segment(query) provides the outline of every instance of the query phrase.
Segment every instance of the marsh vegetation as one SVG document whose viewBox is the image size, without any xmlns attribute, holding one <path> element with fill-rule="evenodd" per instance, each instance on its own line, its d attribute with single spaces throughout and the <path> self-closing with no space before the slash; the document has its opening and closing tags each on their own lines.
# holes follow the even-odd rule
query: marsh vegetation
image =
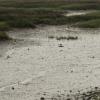
<svg viewBox="0 0 100 100">
<path fill-rule="evenodd" d="M 100 26 L 100 8 L 99 4 L 100 2 L 98 1 L 83 0 L 79 0 L 76 2 L 68 0 L 67 1 L 63 0 L 50 0 L 52 1 L 40 0 L 36 1 L 30 0 L 26 1 L 28 0 L 16 1 L 18 0 L 0 0 L 0 31 L 5 31 L 12 28 L 36 28 L 36 26 L 41 24 L 48 25 L 62 25 L 66 24 L 77 27 L 88 28 L 99 28 Z M 99 10 L 92 13 L 84 15 L 70 16 L 64 16 L 64 13 L 67 13 L 67 10 Z"/>
<path fill-rule="evenodd" d="M 73 2 L 61 0 L 55 1 L 48 1 L 42 0 L 44 1 L 38 0 L 39 1 L 28 0 L 30 1 L 25 0 L 21 1 L 14 0 L 10 0 L 4 1 L 6 0 L 0 0 L 0 24 L 3 21 L 5 24 L 5 30 L 8 29 L 7 24 L 10 27 L 20 28 L 31 27 L 35 28 L 37 24 L 38 25 L 40 24 L 55 25 L 70 24 L 70 23 L 74 24 L 78 22 L 82 22 L 80 23 L 82 28 L 83 25 L 83 27 L 86 26 L 82 24 L 88 24 L 87 25 L 87 27 L 91 27 L 93 26 L 88 25 L 90 21 L 90 24 L 93 19 L 95 23 L 94 26 L 95 27 L 97 27 L 96 22 L 98 25 L 97 20 L 95 22 L 94 18 L 97 19 L 99 19 L 100 15 L 100 12 L 98 11 L 94 13 L 82 16 L 78 16 L 68 17 L 64 16 L 64 13 L 67 13 L 67 10 L 98 10 L 100 9 L 99 2 L 95 1 L 88 1 L 90 0 L 85 1 L 81 0 L 77 2 Z M 2 28 L 1 26 L 0 29 L 0 30 L 4 30 L 4 23 Z M 89 20 L 88 23 L 81 23 L 84 21 L 86 21 Z M 78 25 L 79 27 L 79 24 Z"/>
</svg>

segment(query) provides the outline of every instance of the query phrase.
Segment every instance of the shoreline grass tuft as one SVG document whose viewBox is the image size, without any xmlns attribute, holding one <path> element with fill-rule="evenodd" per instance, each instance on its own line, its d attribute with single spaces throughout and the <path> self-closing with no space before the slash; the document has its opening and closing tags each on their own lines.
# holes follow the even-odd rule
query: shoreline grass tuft
<svg viewBox="0 0 100 100">
<path fill-rule="evenodd" d="M 9 40 L 12 39 L 8 36 L 6 32 L 0 31 L 0 41 L 3 40 Z"/>
</svg>

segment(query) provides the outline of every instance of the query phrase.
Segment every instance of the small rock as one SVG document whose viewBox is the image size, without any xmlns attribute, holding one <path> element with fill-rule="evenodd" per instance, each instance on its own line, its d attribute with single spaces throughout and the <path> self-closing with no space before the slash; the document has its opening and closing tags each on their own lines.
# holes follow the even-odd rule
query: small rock
<svg viewBox="0 0 100 100">
<path fill-rule="evenodd" d="M 8 59 L 11 57 L 8 55 L 7 58 Z"/>
<path fill-rule="evenodd" d="M 71 98 L 67 98 L 67 100 L 71 100 Z"/>
<path fill-rule="evenodd" d="M 94 56 L 90 57 L 94 59 L 95 57 Z"/>
<path fill-rule="evenodd" d="M 71 73 L 73 73 L 73 70 L 71 70 Z"/>
<path fill-rule="evenodd" d="M 28 48 L 27 50 L 29 51 L 31 49 Z"/>
<path fill-rule="evenodd" d="M 96 57 L 94 56 L 90 56 L 90 58 L 94 59 Z"/>
<path fill-rule="evenodd" d="M 12 87 L 12 91 L 13 90 L 16 88 Z"/>
<path fill-rule="evenodd" d="M 41 97 L 40 100 L 45 100 L 45 98 L 43 97 Z"/>
<path fill-rule="evenodd" d="M 72 93 L 72 90 L 70 90 L 70 93 Z"/>
<path fill-rule="evenodd" d="M 99 87 L 95 87 L 95 90 L 99 89 L 97 88 Z"/>
<path fill-rule="evenodd" d="M 68 35 L 67 40 L 77 40 L 78 38 L 78 36 L 69 36 Z"/>
<path fill-rule="evenodd" d="M 59 47 L 65 47 L 61 44 L 59 44 Z"/>
</svg>

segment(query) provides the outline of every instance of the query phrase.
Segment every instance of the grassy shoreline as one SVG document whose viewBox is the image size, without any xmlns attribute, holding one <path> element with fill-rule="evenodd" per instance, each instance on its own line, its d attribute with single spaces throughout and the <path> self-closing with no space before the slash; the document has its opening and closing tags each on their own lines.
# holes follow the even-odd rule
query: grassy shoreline
<svg viewBox="0 0 100 100">
<path fill-rule="evenodd" d="M 30 0 L 29 1 L 25 0 L 20 1 L 14 0 L 0 0 L 0 31 L 6 31 L 12 28 L 36 28 L 36 26 L 40 24 L 49 25 L 62 25 L 66 24 L 70 25 L 71 24 L 72 26 L 86 28 L 98 28 L 100 27 L 100 23 L 98 22 L 100 18 L 100 11 L 95 12 L 88 14 L 79 16 L 74 16 L 70 17 L 64 16 L 65 10 L 67 13 L 67 10 L 100 10 L 100 5 L 99 7 L 100 2 L 99 1 L 91 0 L 93 1 L 87 0 L 79 0 L 76 2 L 70 2 L 70 0 L 66 1 L 65 0 L 61 1 L 62 0 L 52 1 L 40 0 L 36 1 Z"/>
<path fill-rule="evenodd" d="M 74 2 L 64 1 L 59 0 L 57 1 L 50 1 L 40 0 L 36 1 L 30 0 L 29 1 L 25 0 L 20 1 L 20 2 L 16 0 L 12 1 L 12 0 L 5 1 L 1 0 L 0 3 L 0 22 L 3 21 L 9 25 L 9 27 L 20 28 L 29 28 L 29 27 L 33 28 L 37 27 L 35 26 L 40 24 L 53 25 L 60 25 L 69 24 L 73 22 L 73 24 L 80 21 L 80 22 L 85 21 L 92 19 L 96 17 L 100 18 L 100 16 L 96 16 L 96 15 L 100 15 L 99 13 L 95 14 L 95 17 L 94 15 L 78 16 L 74 16 L 70 18 L 63 15 L 64 11 L 71 10 L 98 10 L 100 9 L 99 4 L 97 1 L 83 0 L 78 0 L 78 2 Z"/>
</svg>

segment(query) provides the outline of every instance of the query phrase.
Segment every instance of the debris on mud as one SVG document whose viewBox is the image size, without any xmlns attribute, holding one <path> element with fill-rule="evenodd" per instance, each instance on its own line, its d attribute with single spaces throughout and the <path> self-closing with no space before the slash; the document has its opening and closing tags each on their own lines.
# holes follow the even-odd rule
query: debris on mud
<svg viewBox="0 0 100 100">
<path fill-rule="evenodd" d="M 29 51 L 31 49 L 28 48 L 27 50 Z"/>
<path fill-rule="evenodd" d="M 65 47 L 61 44 L 59 44 L 58 47 Z"/>
<path fill-rule="evenodd" d="M 13 87 L 10 89 L 14 90 L 16 88 Z"/>
<path fill-rule="evenodd" d="M 78 97 L 78 100 L 80 100 L 81 97 L 81 100 L 100 100 L 100 90 L 94 90 L 96 91 L 92 91 L 85 93 Z"/>
<path fill-rule="evenodd" d="M 9 55 L 5 58 L 9 59 L 11 57 Z"/>
<path fill-rule="evenodd" d="M 55 37 L 55 39 L 60 41 L 61 40 L 77 40 L 78 38 L 78 36 L 69 36 L 65 37 L 67 36 L 62 36 L 58 37 L 57 35 L 57 37 L 51 36 L 47 37 L 50 39 L 54 39 Z"/>
<path fill-rule="evenodd" d="M 60 37 L 56 37 L 57 40 L 77 40 L 78 38 L 78 36 L 72 36 L 64 37 L 66 36 L 62 36 Z"/>
<path fill-rule="evenodd" d="M 77 40 L 78 38 L 78 36 L 69 36 L 68 35 L 67 40 Z"/>
<path fill-rule="evenodd" d="M 43 97 L 41 97 L 40 100 L 45 100 L 45 98 Z"/>
<path fill-rule="evenodd" d="M 68 38 L 69 37 L 62 36 L 60 37 L 56 37 L 57 40 L 67 40 Z"/>
<path fill-rule="evenodd" d="M 56 38 L 54 36 L 49 36 L 48 38 L 52 39 Z"/>
<path fill-rule="evenodd" d="M 97 86 L 96 89 L 93 91 L 91 91 L 84 93 L 81 94 L 80 91 L 76 94 L 68 94 L 70 95 L 63 94 L 59 94 L 53 95 L 53 96 L 49 98 L 41 97 L 40 100 L 100 100 L 100 89 L 99 91 Z M 72 90 L 71 91 L 72 93 Z"/>
<path fill-rule="evenodd" d="M 96 57 L 94 56 L 89 57 L 94 59 Z"/>
</svg>

